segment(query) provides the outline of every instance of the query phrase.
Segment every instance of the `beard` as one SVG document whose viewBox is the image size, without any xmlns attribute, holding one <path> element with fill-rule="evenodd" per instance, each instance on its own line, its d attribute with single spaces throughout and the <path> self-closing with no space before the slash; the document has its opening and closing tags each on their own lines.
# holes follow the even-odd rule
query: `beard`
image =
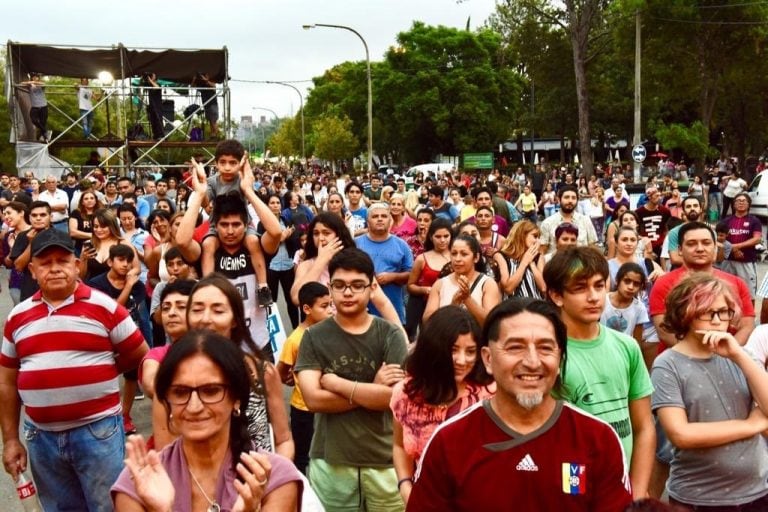
<svg viewBox="0 0 768 512">
<path fill-rule="evenodd" d="M 542 393 L 519 393 L 514 396 L 518 404 L 525 409 L 530 411 L 542 404 L 544 397 Z"/>
<path fill-rule="evenodd" d="M 561 203 L 561 212 L 568 214 L 572 213 L 575 210 L 576 206 L 575 204 L 567 204 L 563 203 L 562 205 Z"/>
<path fill-rule="evenodd" d="M 699 212 L 690 212 L 685 215 L 685 216 L 688 222 L 693 222 L 699 220 L 701 213 Z"/>
</svg>

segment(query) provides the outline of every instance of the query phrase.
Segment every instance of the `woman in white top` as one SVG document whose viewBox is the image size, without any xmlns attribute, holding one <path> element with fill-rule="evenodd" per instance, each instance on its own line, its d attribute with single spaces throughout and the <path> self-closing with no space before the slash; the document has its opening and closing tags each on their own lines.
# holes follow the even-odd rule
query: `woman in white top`
<svg viewBox="0 0 768 512">
<path fill-rule="evenodd" d="M 739 173 L 735 170 L 733 170 L 723 191 L 723 208 L 722 217 L 726 217 L 732 204 L 733 199 L 740 193 L 746 191 L 748 185 L 746 181 L 740 177 Z"/>
<path fill-rule="evenodd" d="M 484 266 L 479 242 L 473 237 L 466 235 L 459 235 L 452 242 L 450 248 L 452 273 L 438 280 L 432 287 L 422 321 L 426 321 L 439 307 L 451 304 L 467 309 L 478 322 L 482 326 L 489 311 L 501 301 L 499 287 L 493 279 L 482 273 Z"/>
</svg>

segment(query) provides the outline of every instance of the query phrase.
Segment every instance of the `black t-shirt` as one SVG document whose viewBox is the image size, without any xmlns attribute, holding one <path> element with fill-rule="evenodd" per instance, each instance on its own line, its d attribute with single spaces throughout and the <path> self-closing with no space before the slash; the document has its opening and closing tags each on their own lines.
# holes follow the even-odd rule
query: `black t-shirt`
<svg viewBox="0 0 768 512">
<path fill-rule="evenodd" d="M 39 288 L 37 281 L 34 279 L 29 270 L 28 264 L 22 271 L 22 279 L 20 289 L 20 300 L 22 301 L 32 296 Z M 11 250 L 9 257 L 13 263 L 24 251 L 25 251 L 29 244 L 29 240 L 27 236 L 29 230 L 27 230 L 18 234 L 15 242 Z"/>
</svg>

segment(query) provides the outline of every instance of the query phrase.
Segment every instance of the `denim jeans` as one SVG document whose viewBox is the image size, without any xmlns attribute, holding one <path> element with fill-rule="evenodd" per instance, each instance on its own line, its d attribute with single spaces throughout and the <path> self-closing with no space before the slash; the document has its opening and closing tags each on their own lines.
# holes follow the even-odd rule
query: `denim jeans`
<svg viewBox="0 0 768 512">
<path fill-rule="evenodd" d="M 46 512 L 59 511 L 76 511 L 105 512 L 114 510 L 109 490 L 121 472 L 125 455 L 125 442 L 122 416 L 116 415 L 107 417 L 84 426 L 59 432 L 40 430 L 28 421 L 24 421 L 24 431 L 32 472 L 42 507 Z"/>
<path fill-rule="evenodd" d="M 94 111 L 92 110 L 80 109 L 80 116 L 86 116 L 82 118 L 83 137 L 87 139 L 90 136 L 93 125 Z"/>
</svg>

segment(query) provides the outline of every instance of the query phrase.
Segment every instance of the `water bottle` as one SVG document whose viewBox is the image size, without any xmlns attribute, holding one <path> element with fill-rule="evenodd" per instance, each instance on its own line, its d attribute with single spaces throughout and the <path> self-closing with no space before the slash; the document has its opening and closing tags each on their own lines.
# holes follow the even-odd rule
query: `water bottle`
<svg viewBox="0 0 768 512">
<path fill-rule="evenodd" d="M 18 478 L 16 482 L 16 488 L 17 494 L 23 509 L 26 512 L 42 512 L 43 510 L 38 498 L 34 483 L 30 477 L 23 472 L 19 472 Z"/>
</svg>

